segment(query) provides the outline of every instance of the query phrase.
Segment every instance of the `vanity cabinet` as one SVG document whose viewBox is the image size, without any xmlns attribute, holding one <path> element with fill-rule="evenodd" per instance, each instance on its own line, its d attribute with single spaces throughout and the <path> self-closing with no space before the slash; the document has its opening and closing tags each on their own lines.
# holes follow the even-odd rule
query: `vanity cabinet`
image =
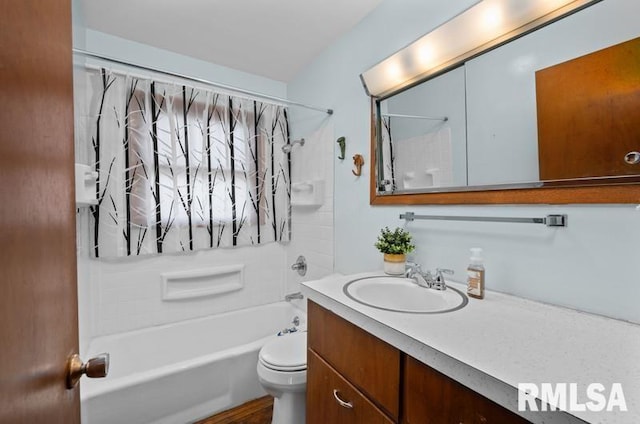
<svg viewBox="0 0 640 424">
<path fill-rule="evenodd" d="M 354 415 L 349 419 L 334 422 L 357 423 L 366 423 L 370 421 L 355 421 L 355 408 L 340 406 L 338 400 L 334 398 L 333 389 L 323 393 L 319 393 L 314 383 L 327 381 L 318 376 L 316 372 L 330 373 L 332 371 L 351 385 L 358 394 L 369 400 L 378 411 L 388 417 L 390 422 L 398 422 L 399 415 L 400 369 L 401 354 L 399 350 L 316 304 L 308 302 L 308 330 L 307 409 L 307 423 L 333 423 L 334 421 L 315 420 L 336 405 Z M 340 399 L 351 402 L 345 391 Z"/>
<path fill-rule="evenodd" d="M 334 369 L 310 349 L 308 354 L 307 407 L 307 424 L 325 424 L 329 423 L 336 424 L 393 424 L 394 422 L 368 399 L 364 394 L 351 384 Z"/>
<path fill-rule="evenodd" d="M 517 424 L 529 422 L 422 363 L 313 302 L 308 302 L 307 424 L 375 424 L 379 423 L 424 424 Z"/>
<path fill-rule="evenodd" d="M 445 423 L 464 424 L 517 424 L 529 422 L 441 373 L 406 354 L 403 366 L 403 390 L 402 395 L 403 424 L 441 424 Z"/>
</svg>

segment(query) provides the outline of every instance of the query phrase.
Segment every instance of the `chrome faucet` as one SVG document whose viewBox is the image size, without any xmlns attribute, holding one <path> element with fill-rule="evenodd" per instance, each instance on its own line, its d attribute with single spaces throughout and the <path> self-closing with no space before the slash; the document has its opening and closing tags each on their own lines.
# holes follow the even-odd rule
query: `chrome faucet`
<svg viewBox="0 0 640 424">
<path fill-rule="evenodd" d="M 295 299 L 303 299 L 304 297 L 302 293 L 300 292 L 294 292 L 296 293 L 286 294 L 284 300 L 287 301 L 291 301 Z"/>
<path fill-rule="evenodd" d="M 434 281 L 433 280 L 432 288 L 436 289 L 437 290 L 446 290 L 446 282 L 443 273 L 450 275 L 454 275 L 454 271 L 450 269 L 445 269 L 437 268 L 436 271 L 436 277 Z"/>
<path fill-rule="evenodd" d="M 304 276 L 306 273 L 307 269 L 307 265 L 306 260 L 304 256 L 300 255 L 297 259 L 295 263 L 291 265 L 291 269 L 297 271 L 300 276 Z"/>
<path fill-rule="evenodd" d="M 414 280 L 419 286 L 427 288 L 431 288 L 431 281 L 433 281 L 433 277 L 428 270 L 425 274 L 422 270 L 420 265 L 416 263 L 411 262 L 407 262 L 405 266 L 405 277 Z"/>
<path fill-rule="evenodd" d="M 446 282 L 443 274 L 453 274 L 454 270 L 437 268 L 435 279 L 430 271 L 423 272 L 419 264 L 411 262 L 407 262 L 405 269 L 405 277 L 414 280 L 419 286 L 438 290 L 447 290 Z"/>
</svg>

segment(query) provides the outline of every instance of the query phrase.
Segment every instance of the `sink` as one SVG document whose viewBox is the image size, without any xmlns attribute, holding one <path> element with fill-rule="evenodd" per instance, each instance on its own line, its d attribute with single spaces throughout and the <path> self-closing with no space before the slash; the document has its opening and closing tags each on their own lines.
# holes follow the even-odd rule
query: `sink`
<svg viewBox="0 0 640 424">
<path fill-rule="evenodd" d="M 448 287 L 444 292 L 419 286 L 414 280 L 402 277 L 378 276 L 372 276 L 352 280 L 345 284 L 343 290 L 346 295 L 353 300 L 364 305 L 384 310 L 399 312 L 421 314 L 433 314 L 451 312 L 462 308 L 468 304 L 468 298 L 464 293 L 452 287 Z"/>
</svg>

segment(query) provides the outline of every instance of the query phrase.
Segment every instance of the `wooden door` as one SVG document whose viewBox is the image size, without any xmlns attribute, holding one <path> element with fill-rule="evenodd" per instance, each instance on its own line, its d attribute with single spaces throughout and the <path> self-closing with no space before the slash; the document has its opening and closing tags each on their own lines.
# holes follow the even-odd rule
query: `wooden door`
<svg viewBox="0 0 640 424">
<path fill-rule="evenodd" d="M 0 423 L 59 423 L 72 424 L 80 422 L 78 388 L 67 390 L 65 383 L 67 358 L 78 350 L 75 232 L 72 72 L 71 6 L 69 0 L 1 0 L 0 6 L 0 145 Z"/>
<path fill-rule="evenodd" d="M 640 38 L 631 40 L 536 72 L 538 135 L 540 179 L 547 180 L 640 174 L 640 163 L 630 164 L 625 161 L 625 155 L 631 152 L 640 152 Z"/>
</svg>

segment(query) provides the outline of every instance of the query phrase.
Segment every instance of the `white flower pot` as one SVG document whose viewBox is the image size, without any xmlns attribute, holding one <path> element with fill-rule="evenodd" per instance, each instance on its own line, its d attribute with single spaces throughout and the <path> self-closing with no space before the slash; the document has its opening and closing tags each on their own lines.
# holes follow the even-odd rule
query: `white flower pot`
<svg viewBox="0 0 640 424">
<path fill-rule="evenodd" d="M 389 275 L 401 275 L 405 273 L 406 255 L 404 254 L 384 254 L 384 272 Z"/>
</svg>

